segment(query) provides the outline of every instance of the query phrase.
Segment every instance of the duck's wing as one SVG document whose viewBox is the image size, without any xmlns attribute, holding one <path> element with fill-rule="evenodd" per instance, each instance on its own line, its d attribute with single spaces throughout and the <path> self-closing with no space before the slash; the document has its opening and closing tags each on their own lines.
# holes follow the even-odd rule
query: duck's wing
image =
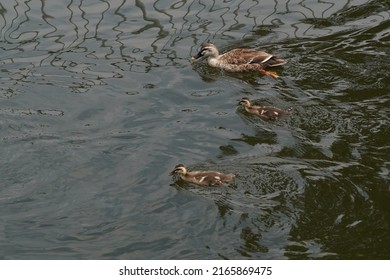
<svg viewBox="0 0 390 280">
<path fill-rule="evenodd" d="M 281 117 L 288 115 L 289 113 L 282 110 L 278 108 L 272 107 L 258 107 L 257 110 L 258 115 L 263 118 L 265 119 L 272 120 L 277 120 Z"/>
<path fill-rule="evenodd" d="M 234 49 L 220 56 L 220 60 L 222 60 L 230 64 L 261 64 L 265 63 L 270 60 L 273 56 L 273 55 L 267 53 L 262 51 L 260 51 L 253 49 Z"/>
<path fill-rule="evenodd" d="M 219 174 L 215 172 L 192 171 L 194 172 L 189 172 L 186 176 L 187 181 L 189 181 L 199 185 L 209 186 L 210 185 L 218 185 L 220 180 Z"/>
<path fill-rule="evenodd" d="M 261 116 L 266 114 L 267 110 L 262 106 L 257 106 L 253 105 L 249 108 L 249 112 L 253 114 L 255 114 Z"/>
<path fill-rule="evenodd" d="M 213 171 L 207 171 L 203 172 L 197 172 L 192 174 L 193 182 L 199 184 L 199 185 L 210 186 L 214 186 L 223 184 L 228 182 L 234 178 L 236 176 L 233 174 L 224 174 L 219 172 Z"/>
</svg>

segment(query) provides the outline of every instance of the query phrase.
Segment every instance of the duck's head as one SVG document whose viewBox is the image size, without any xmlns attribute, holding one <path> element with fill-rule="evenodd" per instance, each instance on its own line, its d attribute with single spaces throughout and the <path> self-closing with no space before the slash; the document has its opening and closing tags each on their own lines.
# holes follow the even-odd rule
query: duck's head
<svg viewBox="0 0 390 280">
<path fill-rule="evenodd" d="M 251 106 L 251 103 L 249 99 L 245 97 L 240 99 L 238 104 L 236 105 L 245 105 L 243 106 L 247 107 Z"/>
<path fill-rule="evenodd" d="M 179 164 L 174 167 L 174 168 L 170 173 L 170 175 L 176 175 L 174 174 L 185 175 L 187 172 L 187 170 L 183 164 Z"/>
<path fill-rule="evenodd" d="M 192 59 L 193 61 L 196 60 L 201 57 L 217 57 L 219 54 L 219 52 L 215 45 L 211 43 L 204 43 L 204 45 L 203 43 L 200 51 L 199 51 L 197 55 L 193 56 Z"/>
</svg>

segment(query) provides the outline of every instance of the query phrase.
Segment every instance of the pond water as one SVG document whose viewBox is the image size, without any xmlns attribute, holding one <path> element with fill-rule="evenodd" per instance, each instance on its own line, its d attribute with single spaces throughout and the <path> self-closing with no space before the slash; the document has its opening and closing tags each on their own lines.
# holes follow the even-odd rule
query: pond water
<svg viewBox="0 0 390 280">
<path fill-rule="evenodd" d="M 389 76 L 390 2 L 380 0 L 251 0 L 211 1 L 41 0 L 7 0 L 0 3 L 0 259 L 390 259 L 390 81 Z M 204 60 L 192 63 L 191 58 L 205 41 L 213 42 L 223 51 L 238 47 L 262 49 L 289 61 L 276 69 L 280 77 L 276 79 L 259 73 L 228 73 L 209 67 Z M 218 170 L 237 174 L 237 178 L 228 186 L 206 188 L 184 183 L 168 175 L 177 163 L 183 163 L 191 170 Z M 292 110 L 289 117 L 276 122 L 269 122 L 249 115 L 236 105 L 241 97 L 247 97 L 259 103 Z"/>
</svg>

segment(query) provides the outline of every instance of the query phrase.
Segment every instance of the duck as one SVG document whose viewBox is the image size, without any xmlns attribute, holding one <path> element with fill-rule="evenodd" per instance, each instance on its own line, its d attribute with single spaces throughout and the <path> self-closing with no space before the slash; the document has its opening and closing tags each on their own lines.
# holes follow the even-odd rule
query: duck
<svg viewBox="0 0 390 280">
<path fill-rule="evenodd" d="M 200 51 L 196 55 L 192 57 L 192 62 L 202 57 L 207 58 L 208 66 L 219 68 L 229 72 L 242 72 L 259 71 L 267 75 L 277 78 L 279 77 L 277 73 L 273 71 L 267 71 L 263 68 L 285 65 L 287 61 L 276 57 L 276 56 L 259 50 L 246 48 L 239 48 L 233 49 L 223 54 L 220 54 L 218 48 L 214 44 L 207 42 L 209 43 L 202 43 Z"/>
<path fill-rule="evenodd" d="M 267 120 L 275 121 L 284 116 L 289 115 L 289 112 L 283 110 L 278 108 L 266 106 L 260 106 L 252 105 L 252 102 L 247 98 L 245 97 L 240 99 L 238 104 L 236 105 L 243 105 L 246 111 L 247 112 L 251 114 L 255 115 L 264 119 Z"/>
<path fill-rule="evenodd" d="M 182 180 L 186 182 L 191 183 L 202 186 L 217 186 L 222 185 L 228 183 L 235 178 L 235 174 L 230 173 L 226 174 L 216 171 L 188 171 L 186 167 L 182 164 L 177 164 L 174 168 L 170 173 L 170 175 L 179 175 Z"/>
</svg>

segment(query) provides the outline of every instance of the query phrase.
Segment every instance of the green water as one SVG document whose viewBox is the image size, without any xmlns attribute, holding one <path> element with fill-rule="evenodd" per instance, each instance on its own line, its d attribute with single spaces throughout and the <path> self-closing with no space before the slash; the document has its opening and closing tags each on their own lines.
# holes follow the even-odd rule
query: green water
<svg viewBox="0 0 390 280">
<path fill-rule="evenodd" d="M 314 1 L 176 1 L 32 1 L 11 0 L 0 3 L 0 259 L 390 259 L 390 121 L 389 72 L 390 7 L 388 1 L 350 0 Z M 227 73 L 211 68 L 203 61 L 192 63 L 191 58 L 205 41 L 211 41 L 224 51 L 237 47 L 262 49 L 289 61 L 277 70 L 280 78 L 276 79 L 256 73 L 241 74 Z M 177 163 L 184 163 L 190 170 L 213 169 L 237 174 L 236 180 L 228 187 L 204 188 L 179 182 L 167 175 Z M 292 110 L 291 116 L 275 123 L 252 117 L 235 105 L 241 97 L 248 97 L 259 103 Z"/>
</svg>

